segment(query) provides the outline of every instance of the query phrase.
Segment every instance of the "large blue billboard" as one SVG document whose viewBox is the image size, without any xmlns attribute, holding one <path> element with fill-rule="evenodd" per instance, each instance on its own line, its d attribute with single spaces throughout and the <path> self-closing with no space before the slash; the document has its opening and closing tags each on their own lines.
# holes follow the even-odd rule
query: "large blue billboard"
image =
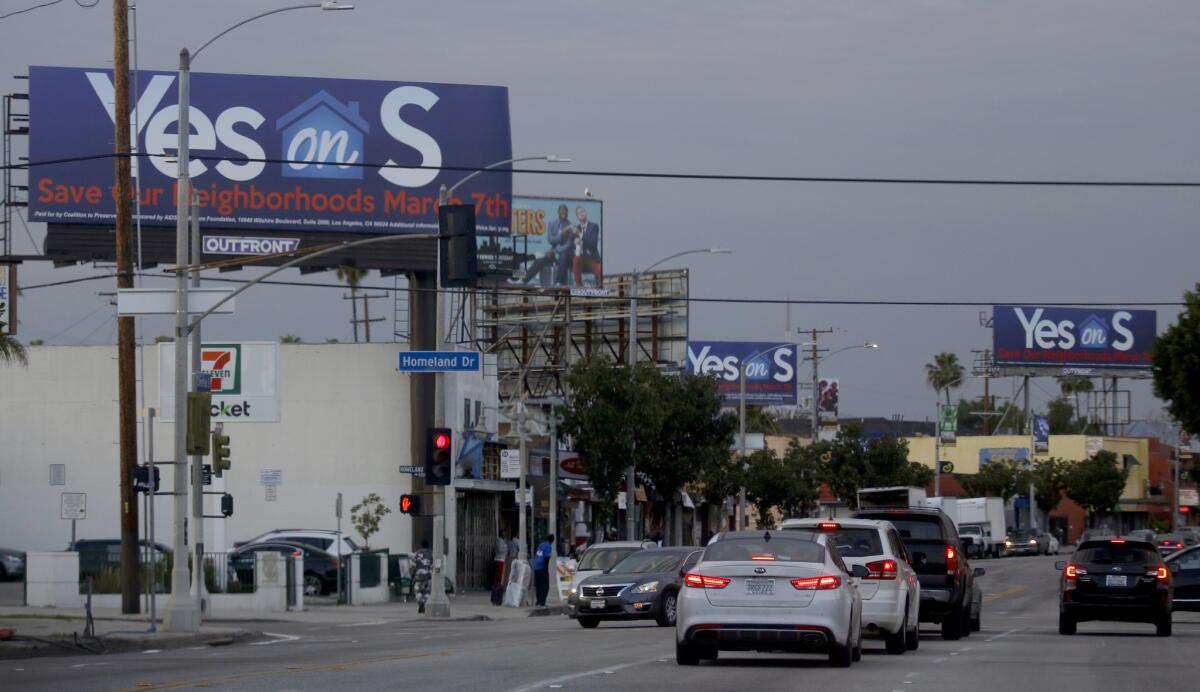
<svg viewBox="0 0 1200 692">
<path fill-rule="evenodd" d="M 512 158 L 507 89 L 503 87 L 291 77 L 194 73 L 191 77 L 190 173 L 204 228 L 377 233 L 421 233 L 436 230 L 438 190 L 466 177 L 470 170 L 438 170 L 440 166 L 473 169 Z M 83 68 L 30 67 L 30 219 L 43 222 L 106 225 L 114 221 L 112 144 L 114 123 L 112 70 Z M 178 106 L 176 73 L 141 71 L 132 117 L 135 147 L 146 155 L 134 159 L 134 174 L 140 178 L 140 210 L 143 225 L 174 226 Z M 479 232 L 508 233 L 511 220 L 511 174 L 501 171 L 476 176 L 455 191 L 455 202 L 476 204 Z"/>
<path fill-rule="evenodd" d="M 744 360 L 748 359 L 746 366 L 746 404 L 776 406 L 797 404 L 797 364 L 798 350 L 795 344 L 771 342 L 688 341 L 687 366 L 692 374 L 714 376 L 718 379 L 720 396 L 726 403 L 737 404 L 740 396 L 740 369 Z"/>
<path fill-rule="evenodd" d="M 1078 371 L 1085 375 L 1087 370 L 1147 370 L 1151 364 L 1150 350 L 1156 335 L 1156 311 L 1148 310 L 1043 307 L 996 305 L 993 317 L 993 355 L 995 364 L 1002 366 Z"/>
</svg>

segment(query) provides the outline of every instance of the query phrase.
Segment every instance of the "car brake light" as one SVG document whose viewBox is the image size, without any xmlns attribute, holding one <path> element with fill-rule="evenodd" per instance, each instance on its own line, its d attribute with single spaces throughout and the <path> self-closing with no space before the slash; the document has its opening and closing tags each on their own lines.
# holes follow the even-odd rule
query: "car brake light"
<svg viewBox="0 0 1200 692">
<path fill-rule="evenodd" d="M 730 583 L 730 579 L 721 577 L 706 576 L 694 573 L 689 573 L 685 575 L 684 581 L 686 586 L 696 588 L 724 588 Z"/>
<path fill-rule="evenodd" d="M 1163 566 L 1158 566 L 1156 570 L 1155 575 L 1156 581 L 1161 582 L 1167 582 L 1169 575 L 1167 567 Z"/>
<path fill-rule="evenodd" d="M 897 578 L 897 565 L 895 561 L 886 558 L 886 560 L 871 562 L 866 564 L 865 566 L 869 573 L 864 579 L 893 580 Z"/>
<path fill-rule="evenodd" d="M 1181 548 L 1183 547 L 1183 543 L 1181 542 L 1176 542 L 1175 545 L 1176 548 Z"/>
<path fill-rule="evenodd" d="M 1086 576 L 1088 573 L 1087 569 L 1073 564 L 1068 564 L 1065 568 L 1065 576 L 1067 581 L 1075 581 L 1078 576 Z"/>
<path fill-rule="evenodd" d="M 762 554 L 760 555 L 755 555 L 751 557 L 751 560 L 758 561 L 773 561 L 777 558 L 772 554 Z"/>
<path fill-rule="evenodd" d="M 1110 543 L 1115 544 L 1124 544 L 1126 541 L 1123 539 L 1110 539 Z"/>
<path fill-rule="evenodd" d="M 840 530 L 840 524 L 833 522 L 820 522 L 818 527 L 822 530 Z"/>
<path fill-rule="evenodd" d="M 948 574 L 952 574 L 957 573 L 958 569 L 956 552 L 952 546 L 946 546 L 945 550 L 946 570 Z"/>
<path fill-rule="evenodd" d="M 827 575 L 826 576 L 798 579 L 794 579 L 790 582 L 793 587 L 798 590 L 829 590 L 838 588 L 841 583 L 840 577 Z"/>
</svg>

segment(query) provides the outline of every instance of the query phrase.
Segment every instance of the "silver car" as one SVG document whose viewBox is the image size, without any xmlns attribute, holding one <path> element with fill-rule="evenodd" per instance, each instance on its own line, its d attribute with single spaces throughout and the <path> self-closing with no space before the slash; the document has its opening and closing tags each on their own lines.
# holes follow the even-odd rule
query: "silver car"
<svg viewBox="0 0 1200 692">
<path fill-rule="evenodd" d="M 862 604 L 855 581 L 870 574 L 861 564 L 849 569 L 824 535 L 787 531 L 744 531 L 718 534 L 709 544 L 695 567 L 684 575 L 684 587 L 679 596 L 676 629 L 676 658 L 679 665 L 696 665 L 701 660 L 715 660 L 720 650 L 827 654 L 831 665 L 844 668 L 861 657 Z"/>
</svg>

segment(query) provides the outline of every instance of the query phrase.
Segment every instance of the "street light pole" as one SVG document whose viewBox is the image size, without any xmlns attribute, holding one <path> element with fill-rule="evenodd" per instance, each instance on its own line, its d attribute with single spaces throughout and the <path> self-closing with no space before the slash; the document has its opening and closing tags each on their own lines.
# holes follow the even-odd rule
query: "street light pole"
<svg viewBox="0 0 1200 692">
<path fill-rule="evenodd" d="M 639 333 L 638 310 L 639 285 L 641 275 L 670 260 L 692 254 L 730 254 L 733 250 L 715 247 L 688 250 L 673 254 L 658 260 L 640 272 L 635 269 L 632 273 L 632 283 L 630 291 L 631 300 L 630 351 L 630 367 L 636 366 L 638 358 L 638 339 Z M 636 488 L 636 465 L 631 461 L 626 471 L 626 540 L 636 540 L 636 512 L 635 508 Z"/>
<path fill-rule="evenodd" d="M 171 632 L 193 632 L 198 630 L 201 617 L 199 602 L 190 594 L 187 537 L 188 476 L 186 450 L 186 397 L 188 385 L 188 361 L 187 342 L 192 326 L 188 322 L 188 291 L 186 271 L 176 271 L 176 320 L 174 340 L 174 471 L 173 475 L 174 519 L 172 586 L 171 596 L 164 608 L 164 630 Z M 186 47 L 180 50 L 178 74 L 178 99 L 176 245 L 176 265 L 181 268 L 187 265 L 190 192 L 190 69 L 193 59 L 216 40 L 236 29 L 260 18 L 292 10 L 307 9 L 338 10 L 353 9 L 353 5 L 344 5 L 334 2 L 323 2 L 279 8 L 261 13 L 236 23 L 211 38 L 192 53 Z M 203 486 L 192 489 L 197 494 L 203 493 Z M 202 565 L 195 564 L 198 574 L 202 575 Z"/>
</svg>

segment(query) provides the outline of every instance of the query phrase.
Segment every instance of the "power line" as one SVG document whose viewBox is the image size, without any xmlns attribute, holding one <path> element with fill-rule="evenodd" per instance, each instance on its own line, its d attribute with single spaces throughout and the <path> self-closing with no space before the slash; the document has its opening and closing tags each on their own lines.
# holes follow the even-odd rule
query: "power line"
<svg viewBox="0 0 1200 692">
<path fill-rule="evenodd" d="M 354 162 L 340 166 L 376 169 L 413 169 L 494 174 L 522 174 L 649 179 L 751 182 L 920 185 L 1001 187 L 1005 186 L 1036 187 L 1169 188 L 1200 188 L 1200 181 L 1142 180 L 1025 179 L 890 177 L 866 176 L 819 176 L 701 173 L 653 171 L 583 170 L 515 168 L 486 168 L 478 166 L 405 164 L 365 162 Z M 45 166 L 92 161 L 120 156 L 153 156 L 144 152 L 122 153 L 105 152 L 101 154 L 85 155 L 6 165 L 0 169 L 24 170 L 32 166 Z M 252 157 L 238 157 L 235 162 L 274 164 L 309 163 L 293 159 Z M 215 155 L 193 155 L 192 160 L 218 162 L 229 158 Z"/>
<path fill-rule="evenodd" d="M 22 9 L 9 12 L 0 16 L 1 20 L 14 16 L 30 12 L 34 10 L 59 4 L 65 0 L 49 0 L 49 1 Z M 82 8 L 88 9 L 94 7 L 99 4 L 100 0 L 95 0 L 90 4 L 86 4 L 80 0 L 74 0 L 75 4 Z"/>
</svg>

